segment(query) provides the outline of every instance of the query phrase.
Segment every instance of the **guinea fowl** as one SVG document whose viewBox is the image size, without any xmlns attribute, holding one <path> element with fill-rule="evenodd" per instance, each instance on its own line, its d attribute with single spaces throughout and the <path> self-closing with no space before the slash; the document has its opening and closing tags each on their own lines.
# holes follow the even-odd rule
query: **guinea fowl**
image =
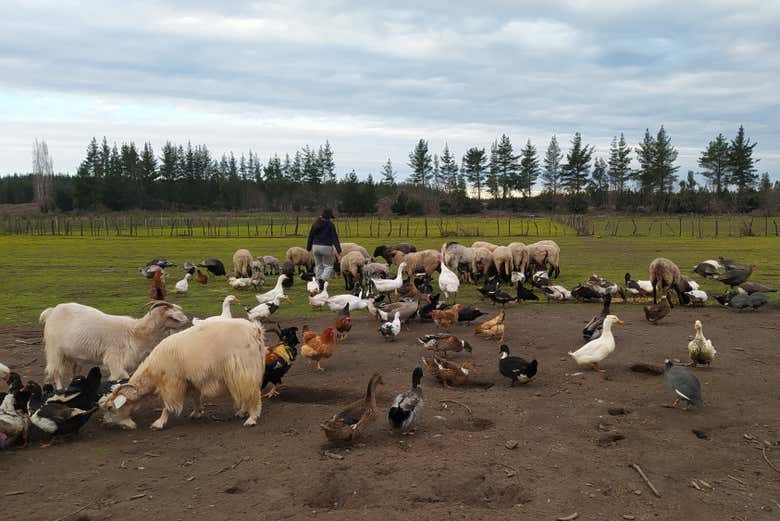
<svg viewBox="0 0 780 521">
<path fill-rule="evenodd" d="M 727 271 L 737 269 L 743 269 L 746 267 L 741 263 L 731 259 L 726 259 L 721 256 L 718 259 L 718 261 Z"/>
<path fill-rule="evenodd" d="M 754 293 L 749 295 L 747 294 L 739 293 L 732 298 L 724 305 L 740 310 L 749 308 L 756 309 L 768 303 L 766 296 L 762 293 Z"/>
<path fill-rule="evenodd" d="M 757 266 L 755 263 L 746 268 L 736 268 L 728 270 L 723 274 L 717 277 L 717 280 L 732 287 L 741 285 L 748 279 Z"/>
<path fill-rule="evenodd" d="M 665 362 L 666 370 L 664 374 L 667 383 L 675 396 L 675 400 L 671 407 L 676 407 L 678 402 L 681 400 L 685 401 L 688 405 L 696 407 L 702 405 L 701 388 L 701 384 L 691 370 L 685 367 L 676 366 L 668 358 Z"/>
<path fill-rule="evenodd" d="M 582 333 L 585 340 L 589 340 L 597 338 L 601 335 L 604 320 L 610 313 L 610 306 L 612 298 L 610 294 L 604 295 L 603 307 L 601 312 L 593 317 L 583 329 Z"/>
<path fill-rule="evenodd" d="M 226 271 L 224 265 L 222 262 L 215 258 L 207 258 L 198 265 L 199 267 L 203 267 L 216 276 L 226 276 Z"/>
<path fill-rule="evenodd" d="M 706 278 L 714 278 L 725 268 L 718 260 L 711 260 L 706 260 L 699 263 L 693 268 L 693 272 L 698 274 Z"/>
<path fill-rule="evenodd" d="M 645 316 L 648 322 L 655 324 L 660 320 L 668 315 L 672 309 L 667 295 L 663 295 L 657 304 L 648 305 L 644 306 Z"/>
<path fill-rule="evenodd" d="M 749 281 L 741 283 L 738 287 L 745 291 L 749 294 L 758 293 L 775 292 L 778 290 L 757 282 L 751 282 Z"/>
<path fill-rule="evenodd" d="M 412 377 L 412 388 L 396 395 L 388 414 L 388 418 L 391 429 L 395 432 L 405 435 L 413 435 L 415 432 L 415 427 L 422 414 L 424 403 L 422 390 L 420 384 L 422 378 L 423 372 L 422 368 L 417 367 L 413 370 Z"/>
<path fill-rule="evenodd" d="M 536 359 L 529 361 L 521 357 L 515 356 L 510 356 L 509 347 L 505 344 L 500 346 L 500 351 L 499 370 L 502 375 L 511 380 L 511 387 L 518 383 L 523 384 L 527 383 L 537 374 L 538 364 Z"/>
</svg>

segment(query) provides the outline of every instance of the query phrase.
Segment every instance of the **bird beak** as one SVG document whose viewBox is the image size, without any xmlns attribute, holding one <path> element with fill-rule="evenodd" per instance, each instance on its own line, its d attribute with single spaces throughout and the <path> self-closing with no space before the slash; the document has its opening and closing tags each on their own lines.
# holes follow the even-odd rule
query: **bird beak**
<svg viewBox="0 0 780 521">
<path fill-rule="evenodd" d="M 240 298 L 237 297 L 236 296 L 235 301 L 239 303 L 241 302 Z"/>
<path fill-rule="evenodd" d="M 618 320 L 617 323 L 618 324 L 624 324 L 626 323 L 622 320 Z"/>
</svg>

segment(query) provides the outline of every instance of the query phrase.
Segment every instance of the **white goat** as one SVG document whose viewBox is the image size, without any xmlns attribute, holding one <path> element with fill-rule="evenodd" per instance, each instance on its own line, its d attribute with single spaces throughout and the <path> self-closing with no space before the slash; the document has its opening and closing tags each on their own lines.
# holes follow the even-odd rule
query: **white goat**
<svg viewBox="0 0 780 521">
<path fill-rule="evenodd" d="M 78 373 L 79 365 L 93 366 L 102 365 L 109 369 L 111 380 L 125 379 L 138 365 L 146 354 L 163 338 L 173 330 L 181 329 L 189 324 L 189 320 L 179 306 L 166 302 L 154 302 L 145 316 L 139 319 L 126 316 L 108 315 L 94 308 L 76 303 L 64 303 L 44 310 L 40 316 L 40 322 L 44 324 L 44 339 L 47 381 L 53 381 L 57 388 L 62 388 L 66 382 L 66 372 L 69 368 L 74 376 Z"/>
<path fill-rule="evenodd" d="M 113 387 L 111 393 L 100 399 L 100 406 L 106 412 L 105 421 L 129 428 L 136 428 L 135 422 L 129 416 L 140 407 L 144 397 L 155 394 L 164 402 L 161 416 L 150 426 L 154 429 L 164 428 L 171 413 L 178 415 L 182 413 L 187 396 L 193 397 L 195 404 L 191 417 L 199 417 L 203 414 L 202 398 L 211 399 L 227 395 L 232 397 L 238 416 L 249 415 L 243 426 L 255 426 L 262 409 L 260 389 L 265 369 L 266 347 L 262 325 L 242 319 L 228 319 L 218 321 L 204 322 L 170 336 L 161 341 L 140 365 L 127 384 L 118 384 Z"/>
</svg>

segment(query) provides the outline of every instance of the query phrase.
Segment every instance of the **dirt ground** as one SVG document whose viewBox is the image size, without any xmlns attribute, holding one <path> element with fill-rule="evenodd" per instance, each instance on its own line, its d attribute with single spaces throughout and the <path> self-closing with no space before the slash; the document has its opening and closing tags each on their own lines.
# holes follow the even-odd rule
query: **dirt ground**
<svg viewBox="0 0 780 521">
<path fill-rule="evenodd" d="M 511 388 L 497 371 L 498 349 L 494 343 L 475 338 L 470 327 L 453 327 L 474 345 L 478 385 L 446 390 L 426 376 L 423 381 L 426 400 L 424 421 L 416 436 L 400 440 L 387 431 L 385 412 L 394 394 L 408 387 L 421 353 L 415 337 L 436 330 L 433 324 L 414 324 L 393 343 L 383 341 L 366 315 L 357 316 L 351 336 L 324 365 L 328 370 L 320 375 L 300 357 L 284 381 L 290 387 L 277 398 L 266 401 L 258 427 L 244 428 L 233 418 L 229 400 L 208 404 L 207 420 L 173 419 L 162 433 L 147 429 L 158 413 L 154 403 L 138 417 L 138 431 L 111 430 L 94 419 L 75 440 L 41 448 L 37 440 L 28 448 L 0 453 L 0 502 L 6 519 L 48 520 L 161 519 L 345 519 L 358 513 L 363 519 L 553 519 L 578 513 L 580 520 L 634 519 L 745 520 L 780 519 L 780 475 L 763 457 L 780 469 L 779 315 L 777 308 L 739 314 L 719 308 L 677 309 L 658 326 L 646 324 L 640 306 L 616 304 L 612 308 L 627 324 L 616 327 L 617 350 L 603 365 L 606 375 L 579 369 L 565 353 L 581 345 L 580 330 L 600 305 L 516 305 L 508 314 L 506 339 L 514 354 L 537 357 L 540 374 L 528 385 Z M 686 347 L 697 317 L 719 351 L 713 367 L 694 370 L 702 383 L 705 407 L 697 413 L 662 407 L 673 400 L 661 377 L 629 372 L 628 365 L 637 361 L 661 364 L 666 356 L 687 360 Z M 318 424 L 361 394 L 371 373 L 380 372 L 386 384 L 380 388 L 381 415 L 362 441 L 349 449 L 328 446 Z M 44 362 L 39 329 L 0 328 L 0 360 L 32 379 L 42 380 Z M 631 465 L 637 463 L 662 495 L 656 498 Z M 474 410 L 472 419 L 457 403 L 441 409 L 443 398 L 462 402 Z M 315 327 L 326 326 L 332 315 L 309 321 Z M 611 416 L 609 408 L 626 408 L 629 414 Z M 506 448 L 510 439 L 518 442 L 515 449 Z"/>
</svg>

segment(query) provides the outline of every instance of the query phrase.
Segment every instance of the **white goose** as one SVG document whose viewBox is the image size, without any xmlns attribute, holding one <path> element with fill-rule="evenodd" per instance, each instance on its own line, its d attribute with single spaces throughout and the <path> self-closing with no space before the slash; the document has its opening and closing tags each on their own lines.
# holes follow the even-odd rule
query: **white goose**
<svg viewBox="0 0 780 521">
<path fill-rule="evenodd" d="M 696 334 L 693 340 L 688 345 L 689 354 L 692 362 L 691 365 L 703 364 L 710 365 L 714 358 L 717 352 L 710 340 L 704 337 L 702 325 L 701 321 L 696 320 L 694 324 L 694 329 L 696 330 Z"/>
<path fill-rule="evenodd" d="M 595 369 L 604 373 L 604 370 L 598 368 L 598 364 L 614 351 L 616 346 L 614 338 L 611 329 L 613 324 L 621 324 L 625 323 L 615 315 L 607 315 L 604 320 L 603 325 L 603 329 L 600 337 L 587 343 L 575 352 L 567 353 L 580 365 L 590 365 Z"/>
<path fill-rule="evenodd" d="M 358 296 L 350 294 L 342 294 L 333 296 L 327 299 L 327 304 L 332 311 L 337 312 L 343 309 L 348 303 L 350 311 L 355 311 L 369 308 L 368 307 L 369 303 L 368 299 L 362 299 L 362 289 Z"/>
<path fill-rule="evenodd" d="M 453 293 L 457 294 L 460 283 L 458 276 L 445 265 L 443 252 L 444 250 L 444 245 L 442 248 L 442 253 L 439 257 L 440 263 L 440 273 L 438 281 L 439 288 L 445 294 L 445 299 L 449 299 L 449 293 Z"/>
<path fill-rule="evenodd" d="M 205 319 L 193 318 L 192 322 L 194 326 L 195 325 L 202 322 L 209 321 L 228 319 L 233 318 L 230 306 L 234 302 L 239 302 L 240 304 L 240 299 L 233 295 L 229 295 L 223 300 L 222 309 L 222 313 L 219 315 L 209 317 Z"/>
<path fill-rule="evenodd" d="M 175 286 L 176 293 L 188 293 L 189 281 L 191 274 L 190 273 L 186 273 L 184 278 L 176 283 Z"/>
<path fill-rule="evenodd" d="M 285 274 L 280 275 L 274 288 L 266 293 L 256 295 L 257 302 L 261 304 L 268 303 L 274 301 L 278 297 L 284 295 L 284 290 L 282 286 L 283 282 L 288 278 Z"/>
<path fill-rule="evenodd" d="M 371 280 L 378 293 L 387 293 L 397 291 L 403 284 L 403 272 L 406 266 L 406 262 L 401 262 L 398 268 L 396 277 L 393 279 L 380 279 L 372 278 Z"/>
<path fill-rule="evenodd" d="M 309 303 L 314 307 L 324 307 L 327 303 L 329 296 L 327 291 L 328 285 L 328 281 L 325 281 L 323 289 L 320 293 L 309 297 Z"/>
</svg>

